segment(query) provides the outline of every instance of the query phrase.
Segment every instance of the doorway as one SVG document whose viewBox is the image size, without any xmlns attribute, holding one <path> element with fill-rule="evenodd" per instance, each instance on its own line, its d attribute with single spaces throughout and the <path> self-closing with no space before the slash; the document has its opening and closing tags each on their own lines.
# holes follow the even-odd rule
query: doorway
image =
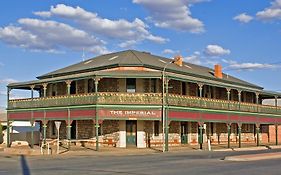
<svg viewBox="0 0 281 175">
<path fill-rule="evenodd" d="M 71 139 L 76 139 L 76 120 L 73 120 L 71 124 Z"/>
<path fill-rule="evenodd" d="M 188 142 L 188 123 L 186 122 L 181 122 L 181 144 L 187 144 Z"/>
<path fill-rule="evenodd" d="M 137 137 L 136 139 L 137 129 L 137 121 L 132 121 L 134 120 L 130 121 L 131 120 L 127 121 L 126 122 L 126 145 L 129 146 L 136 146 L 136 141 Z"/>
</svg>

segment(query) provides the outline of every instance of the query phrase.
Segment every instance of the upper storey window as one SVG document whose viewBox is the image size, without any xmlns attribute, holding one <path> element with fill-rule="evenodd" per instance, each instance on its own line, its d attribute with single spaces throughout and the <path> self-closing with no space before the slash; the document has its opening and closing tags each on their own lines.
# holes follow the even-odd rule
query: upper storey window
<svg viewBox="0 0 281 175">
<path fill-rule="evenodd" d="M 126 80 L 126 86 L 127 92 L 131 93 L 135 93 L 136 91 L 136 79 L 134 78 L 129 78 L 127 79 Z"/>
</svg>

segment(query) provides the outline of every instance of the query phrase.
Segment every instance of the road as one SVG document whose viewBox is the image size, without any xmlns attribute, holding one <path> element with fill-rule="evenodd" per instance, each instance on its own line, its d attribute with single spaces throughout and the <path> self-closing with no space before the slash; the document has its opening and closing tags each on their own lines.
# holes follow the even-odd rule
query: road
<svg viewBox="0 0 281 175">
<path fill-rule="evenodd" d="M 51 157 L 35 156 L 28 157 L 22 156 L 11 156 L 0 155 L 0 175 L 12 175 L 16 174 L 29 175 L 45 175 L 49 174 L 62 175 L 68 175 L 72 174 L 79 175 L 86 175 L 90 174 L 97 175 L 179 175 L 183 174 L 194 175 L 226 175 L 249 174 L 262 175 L 266 174 L 271 175 L 281 175 L 281 159 L 255 161 L 243 162 L 235 162 L 223 160 L 225 156 L 234 155 L 271 152 L 280 152 L 281 150 L 265 150 L 263 151 L 233 152 L 217 152 L 197 151 L 193 151 L 170 153 L 161 153 L 145 155 L 129 156 L 77 156 L 55 156 Z"/>
</svg>

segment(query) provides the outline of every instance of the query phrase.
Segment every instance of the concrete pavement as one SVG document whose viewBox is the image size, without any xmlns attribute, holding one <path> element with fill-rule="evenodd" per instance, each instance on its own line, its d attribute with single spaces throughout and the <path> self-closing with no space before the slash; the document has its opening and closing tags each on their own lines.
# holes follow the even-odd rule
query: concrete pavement
<svg viewBox="0 0 281 175">
<path fill-rule="evenodd" d="M 236 161 L 254 161 L 261 160 L 276 159 L 280 159 L 281 157 L 281 152 L 276 152 L 278 153 L 271 153 L 255 154 L 240 155 L 236 156 L 229 156 L 225 157 L 225 159 L 223 160 Z"/>
</svg>

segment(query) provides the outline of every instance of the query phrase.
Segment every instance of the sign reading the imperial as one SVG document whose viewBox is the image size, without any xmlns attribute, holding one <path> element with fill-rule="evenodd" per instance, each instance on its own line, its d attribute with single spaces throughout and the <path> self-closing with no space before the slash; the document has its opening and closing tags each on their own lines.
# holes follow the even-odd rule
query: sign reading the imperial
<svg viewBox="0 0 281 175">
<path fill-rule="evenodd" d="M 103 109 L 105 110 L 99 110 L 99 116 L 102 117 L 118 117 L 127 118 L 125 117 L 132 118 L 159 118 L 161 115 L 161 111 L 159 110 L 107 110 Z"/>
</svg>

